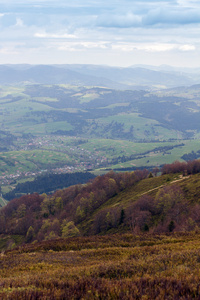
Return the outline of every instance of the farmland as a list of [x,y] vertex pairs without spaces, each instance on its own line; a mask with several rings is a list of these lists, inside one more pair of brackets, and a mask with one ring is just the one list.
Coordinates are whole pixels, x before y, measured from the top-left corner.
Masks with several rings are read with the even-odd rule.
[[37,84],[33,85],[0,86],[0,123],[1,127],[0,134],[0,180],[3,189],[12,188],[22,179],[31,179],[35,176],[48,172],[59,173],[73,172],[90,170],[95,174],[101,174],[112,168],[117,171],[132,170],[145,167],[151,169],[176,160],[193,159],[200,157],[200,147],[199,106],[198,87],[185,90],[176,89],[151,92],[145,91],[133,91],[129,90],[123,91],[100,87],[84,87],[65,85],[48,85]]

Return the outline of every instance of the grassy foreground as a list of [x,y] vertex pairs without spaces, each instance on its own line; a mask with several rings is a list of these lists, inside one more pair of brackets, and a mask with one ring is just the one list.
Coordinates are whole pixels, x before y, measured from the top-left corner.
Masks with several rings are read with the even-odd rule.
[[30,245],[26,245],[20,248],[2,253],[0,259],[0,299],[200,299],[200,233],[186,233],[166,235],[142,235],[136,236],[130,234],[89,237],[80,237],[47,241]]

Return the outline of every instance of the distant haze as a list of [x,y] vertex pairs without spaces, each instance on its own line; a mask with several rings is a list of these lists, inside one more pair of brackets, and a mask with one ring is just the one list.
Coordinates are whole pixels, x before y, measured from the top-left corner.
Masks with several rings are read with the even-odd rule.
[[126,68],[97,65],[83,65],[79,64],[59,65],[36,65],[20,64],[14,65],[8,64],[10,65],[0,65],[0,84],[66,84],[80,86],[98,86],[124,90],[131,89],[155,89],[170,88],[180,86],[188,86],[200,83],[200,69],[175,68],[168,66],[157,67],[149,66],[134,66]]

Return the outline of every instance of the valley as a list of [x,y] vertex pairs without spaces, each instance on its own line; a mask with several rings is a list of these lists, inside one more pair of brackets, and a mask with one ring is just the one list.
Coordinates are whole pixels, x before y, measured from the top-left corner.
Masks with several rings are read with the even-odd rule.
[[139,168],[146,168],[150,170],[161,167],[164,163],[171,163],[176,160],[182,161],[200,158],[200,144],[199,140],[200,130],[199,119],[200,113],[199,106],[200,100],[199,95],[200,85],[188,87],[165,89],[152,91],[142,90],[118,90],[102,87],[75,86],[63,84],[49,85],[41,84],[17,85],[5,85],[0,87],[0,168],[0,183],[3,194],[10,192],[23,180],[31,181],[38,176],[50,173],[59,174],[89,171],[96,175],[103,174],[109,170],[122,171],[130,171]]
[[108,86],[82,85],[78,84],[29,82],[14,82],[0,86],[0,247],[1,254],[0,259],[0,298],[15,299],[60,299],[64,298],[71,299],[129,299],[173,297],[199,299],[199,275],[200,181],[200,92],[200,84],[176,88],[170,81],[170,87],[156,86],[137,88],[129,83],[127,77],[126,81],[120,83],[119,88],[112,88],[118,84],[108,80]]

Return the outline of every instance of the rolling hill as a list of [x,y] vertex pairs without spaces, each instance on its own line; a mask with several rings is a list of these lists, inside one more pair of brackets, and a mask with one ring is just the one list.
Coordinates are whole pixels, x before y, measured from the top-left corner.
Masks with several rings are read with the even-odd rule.
[[1,127],[0,134],[0,172],[1,176],[17,175],[17,170],[21,175],[30,172],[39,172],[43,170],[51,171],[62,166],[66,169],[74,171],[95,170],[100,171],[110,168],[118,170],[142,167],[150,168],[178,160],[198,158],[200,149],[199,140],[200,129],[199,120],[200,115],[199,104],[199,85],[183,88],[177,88],[150,92],[142,90],[116,90],[100,87],[81,87],[65,85],[53,85],[34,84],[22,86],[1,86],[0,95],[0,123]]
[[172,87],[186,85],[188,86],[194,84],[199,83],[200,79],[200,74],[198,69],[190,75],[191,70],[180,71],[171,69],[165,67],[156,69],[148,66],[134,66],[125,68],[94,65],[42,65],[14,65],[0,65],[0,84],[13,84],[26,83],[49,84],[68,84],[80,86],[100,86],[119,89],[143,89],[145,88],[150,89],[153,87]]

